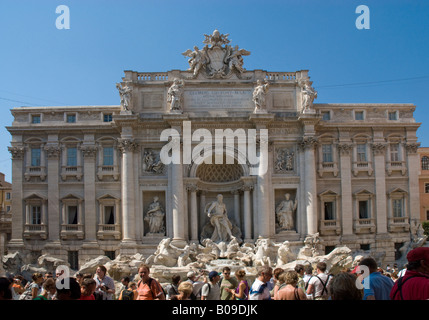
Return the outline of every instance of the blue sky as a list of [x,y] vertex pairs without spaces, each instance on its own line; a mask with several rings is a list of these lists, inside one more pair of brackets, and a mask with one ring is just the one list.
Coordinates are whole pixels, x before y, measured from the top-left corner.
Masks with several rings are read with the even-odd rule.
[[[146,1],[56,0],[0,0],[0,130],[0,171],[4,172],[8,181],[12,181],[10,153],[6,150],[12,137],[4,127],[12,124],[11,108],[23,106],[108,105],[119,105],[119,96],[114,83],[120,82],[124,70],[145,71],[163,71],[188,68],[187,59],[180,54],[194,46],[201,46],[205,34],[211,34],[214,29],[230,34],[229,38],[233,44],[250,51],[251,55],[245,58],[244,68],[272,71],[293,71],[308,69],[314,87],[318,92],[316,103],[412,103],[418,106],[414,114],[417,122],[423,122],[417,133],[422,146],[428,146],[429,100],[427,96],[429,83],[429,1],[415,0],[359,0],[317,0],[266,1],[240,0],[173,1],[169,0]],[[70,10],[70,30],[57,30],[55,23],[59,15],[55,11],[58,5],[67,5]],[[358,5],[367,5],[370,11],[370,30],[357,30],[355,23],[360,14],[355,12]]]

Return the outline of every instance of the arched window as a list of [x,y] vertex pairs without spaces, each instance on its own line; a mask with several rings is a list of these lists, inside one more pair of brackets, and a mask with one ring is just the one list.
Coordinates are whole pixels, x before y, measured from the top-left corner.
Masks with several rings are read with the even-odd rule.
[[421,159],[421,169],[424,170],[429,170],[429,157],[425,156],[424,155]]

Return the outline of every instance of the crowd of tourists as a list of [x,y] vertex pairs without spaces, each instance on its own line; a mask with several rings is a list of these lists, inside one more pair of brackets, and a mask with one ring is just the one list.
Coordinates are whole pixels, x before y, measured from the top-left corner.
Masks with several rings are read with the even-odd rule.
[[239,269],[233,275],[229,267],[223,267],[222,272],[214,271],[208,272],[202,271],[198,273],[191,271],[187,273],[186,279],[182,279],[180,275],[174,275],[170,284],[164,287],[155,279],[150,276],[150,266],[143,264],[138,268],[139,281],[132,281],[127,277],[121,278],[122,288],[116,291],[114,280],[108,276],[106,268],[101,265],[97,267],[95,275],[78,273],[73,277],[65,277],[61,272],[44,274],[34,273],[31,281],[27,282],[21,275],[10,278],[0,277],[0,300],[169,300],[425,300],[429,299],[429,248],[420,247],[412,250],[407,255],[408,265],[402,270],[389,266],[384,270],[379,268],[375,260],[370,257],[362,259],[357,267],[334,274],[328,273],[326,263],[319,262],[314,271],[311,265],[297,264],[294,270],[287,270],[265,266],[259,267],[255,280],[251,283],[247,280],[245,270]]

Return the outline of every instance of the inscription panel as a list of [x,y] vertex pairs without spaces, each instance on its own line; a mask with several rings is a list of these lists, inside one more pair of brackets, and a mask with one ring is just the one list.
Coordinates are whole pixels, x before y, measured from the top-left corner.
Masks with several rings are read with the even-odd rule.
[[252,101],[252,92],[247,90],[219,90],[215,91],[203,90],[195,90],[191,91],[184,91],[184,108],[187,109],[251,109],[254,107],[254,103]]

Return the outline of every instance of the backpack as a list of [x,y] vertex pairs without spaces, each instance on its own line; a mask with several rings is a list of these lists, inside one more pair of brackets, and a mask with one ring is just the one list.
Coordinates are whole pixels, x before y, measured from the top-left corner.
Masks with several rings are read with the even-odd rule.
[[400,277],[397,281],[397,288],[395,292],[392,296],[394,299],[398,292],[399,291],[401,299],[401,300],[405,300],[403,298],[402,291],[402,287],[406,281],[407,281],[412,278],[417,277],[425,277],[421,275],[413,275],[403,280],[403,277]]
[[134,300],[134,293],[133,291],[128,289],[124,289],[121,296],[122,300]]

